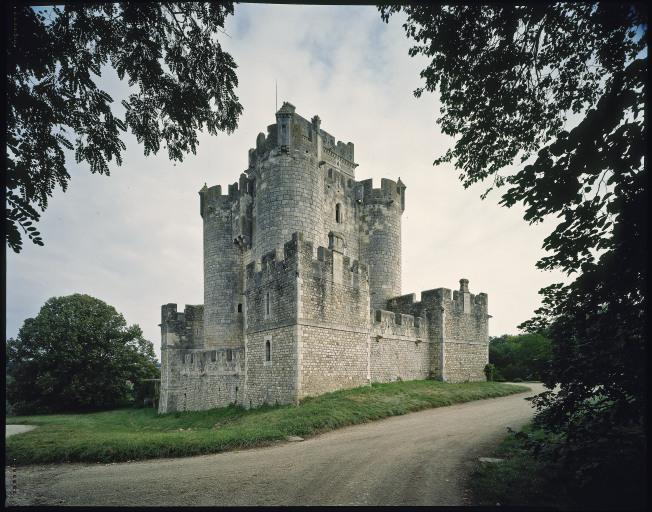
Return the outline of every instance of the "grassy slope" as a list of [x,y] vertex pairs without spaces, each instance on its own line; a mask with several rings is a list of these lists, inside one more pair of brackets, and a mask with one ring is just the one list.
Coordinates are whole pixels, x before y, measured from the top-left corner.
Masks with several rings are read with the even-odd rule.
[[[503,462],[489,464],[481,462],[471,476],[471,487],[473,491],[475,504],[494,506],[498,503],[502,506],[521,506],[548,507],[566,509],[570,507],[570,499],[566,491],[565,483],[560,475],[540,461],[536,460],[526,448],[523,442],[512,435],[507,435],[492,456],[504,459]],[[521,430],[536,435],[541,435],[541,431],[533,431],[529,423]]]
[[433,381],[409,381],[374,385],[331,393],[302,401],[299,406],[262,407],[248,411],[237,407],[194,412],[183,412],[158,415],[151,409],[125,409],[95,413],[9,417],[7,423],[36,425],[40,427],[30,432],[8,438],[6,444],[7,460],[15,459],[18,464],[73,461],[94,462],[106,462],[215,453],[232,449],[266,445],[291,435],[304,437],[349,425],[367,422],[414,411],[480,399],[497,397],[530,390],[526,387],[492,382],[450,384]]

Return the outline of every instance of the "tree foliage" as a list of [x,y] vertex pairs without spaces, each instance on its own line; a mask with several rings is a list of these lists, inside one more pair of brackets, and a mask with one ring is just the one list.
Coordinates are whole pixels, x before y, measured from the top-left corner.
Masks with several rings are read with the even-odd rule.
[[[157,153],[163,144],[171,160],[181,161],[186,152],[196,152],[198,131],[205,129],[211,134],[235,130],[242,107],[233,91],[237,85],[234,60],[221,46],[217,37],[223,30],[225,19],[233,10],[233,3],[123,3],[67,4],[63,7],[42,8],[16,4],[7,14],[10,18],[7,51],[7,199],[6,242],[16,252],[21,251],[23,234],[39,245],[44,245],[35,225],[57,185],[66,190],[70,177],[66,163],[65,150],[73,151],[77,163],[86,163],[92,173],[109,174],[111,161],[120,166],[125,148],[121,133],[130,130],[144,147],[144,154]],[[126,111],[122,119],[112,107],[113,98],[97,85],[104,66],[113,66],[121,80],[126,78],[132,91],[121,103]]]
[[50,298],[35,317],[26,319],[16,338],[7,340],[7,357],[10,380],[7,386],[7,398],[17,412],[48,412],[110,408],[124,403],[138,393],[144,379],[158,378],[159,374],[152,343],[144,339],[139,325],[127,326],[125,319],[113,307],[98,299],[87,295],[75,294],[70,296]]
[[501,380],[514,381],[515,379],[528,381],[545,379],[548,371],[552,355],[552,348],[550,340],[538,333],[514,335],[505,335],[490,339],[489,348],[489,362],[495,366],[495,380]]
[[543,306],[521,328],[546,335],[553,341],[553,358],[544,384],[551,390],[558,384],[558,392],[547,391],[534,401],[545,414],[547,427],[564,434],[566,454],[572,453],[578,470],[586,470],[586,456],[597,444],[632,429],[641,431],[646,400],[644,347],[645,340],[648,171],[644,162],[646,130],[644,111],[647,82],[647,8],[644,3],[560,3],[379,6],[383,20],[403,10],[405,32],[415,43],[409,54],[426,56],[430,62],[420,74],[426,83],[414,95],[438,91],[442,107],[438,121],[444,133],[454,137],[454,145],[434,163],[453,162],[465,187],[486,180],[490,181],[483,198],[493,189],[502,189],[502,206],[524,205],[524,219],[533,224],[552,217],[559,222],[542,244],[547,253],[536,265],[542,269],[560,269],[570,276],[567,283],[556,283],[542,290]]

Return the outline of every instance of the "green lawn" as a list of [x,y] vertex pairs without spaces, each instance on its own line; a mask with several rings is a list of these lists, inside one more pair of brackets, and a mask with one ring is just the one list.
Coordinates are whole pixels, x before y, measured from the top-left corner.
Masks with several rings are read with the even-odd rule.
[[489,382],[451,384],[426,380],[380,384],[335,392],[304,400],[297,406],[270,406],[249,410],[233,407],[195,412],[182,412],[159,415],[152,409],[124,409],[93,413],[8,417],[6,423],[37,425],[35,430],[8,438],[6,442],[6,456],[8,461],[15,459],[17,464],[63,462],[108,462],[165,457],[174,457],[213,453],[234,449],[267,445],[290,436],[308,436],[349,425],[363,423],[419,410],[475,400],[502,396],[530,390],[526,386]]

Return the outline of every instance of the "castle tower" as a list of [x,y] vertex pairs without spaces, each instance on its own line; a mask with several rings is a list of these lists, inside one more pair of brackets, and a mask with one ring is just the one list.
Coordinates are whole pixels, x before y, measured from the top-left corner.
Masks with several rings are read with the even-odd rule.
[[381,179],[381,189],[374,189],[371,178],[360,182],[358,192],[358,201],[362,203],[362,214],[360,226],[360,258],[369,265],[369,282],[371,309],[387,309],[387,303],[388,299],[401,295],[401,218],[405,205],[405,187],[399,178],[398,183],[388,179]]
[[260,134],[247,171],[249,178],[255,181],[253,207],[255,219],[252,236],[253,261],[259,261],[263,255],[275,250],[281,254],[284,243],[289,240],[294,232],[302,232],[306,240],[318,245],[327,245],[327,235],[322,228],[323,186],[318,156],[321,145],[321,136],[318,122],[311,123],[295,114],[295,107],[286,101],[276,115],[277,125],[268,129],[269,133],[267,138]]
[[239,247],[234,243],[233,218],[237,205],[237,185],[229,187],[229,195],[223,195],[219,185],[208,188],[204,186],[199,193],[200,197],[200,212],[203,219],[204,276],[204,327],[203,348],[239,348],[243,346],[242,255]]

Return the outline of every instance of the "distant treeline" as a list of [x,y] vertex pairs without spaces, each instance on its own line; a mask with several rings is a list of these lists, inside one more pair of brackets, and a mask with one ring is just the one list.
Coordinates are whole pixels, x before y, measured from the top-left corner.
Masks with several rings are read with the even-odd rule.
[[498,337],[491,337],[489,347],[489,361],[493,368],[493,381],[525,381],[542,380],[544,375],[548,368],[552,354],[552,346],[550,340],[539,334],[530,334],[510,335],[506,334]]

